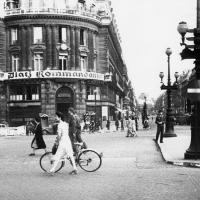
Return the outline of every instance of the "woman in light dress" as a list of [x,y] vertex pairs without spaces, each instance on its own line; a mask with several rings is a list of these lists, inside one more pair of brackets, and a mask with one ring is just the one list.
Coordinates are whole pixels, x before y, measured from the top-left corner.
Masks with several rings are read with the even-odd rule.
[[137,136],[136,131],[136,126],[135,119],[131,116],[129,116],[129,118],[127,122],[127,133],[126,137],[130,137],[128,136],[132,137]]
[[73,169],[73,171],[69,173],[72,174],[77,174],[77,170],[74,157],[73,155],[73,151],[71,141],[69,137],[69,124],[65,122],[64,121],[64,115],[60,112],[56,112],[56,119],[57,119],[59,123],[58,124],[57,133],[58,133],[56,141],[58,144],[58,148],[55,155],[54,154],[53,161],[54,161],[53,164],[52,168],[50,169],[50,173],[54,173],[57,166],[61,158],[66,155],[70,158],[72,163]]

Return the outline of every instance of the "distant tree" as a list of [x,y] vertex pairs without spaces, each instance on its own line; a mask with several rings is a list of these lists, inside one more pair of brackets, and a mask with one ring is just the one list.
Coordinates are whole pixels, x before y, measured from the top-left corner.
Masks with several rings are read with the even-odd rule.
[[145,97],[146,99],[149,95],[145,93],[141,93],[139,96],[139,99],[145,100]]
[[157,112],[159,110],[164,110],[162,109],[166,108],[166,96],[165,98],[166,94],[167,93],[164,93],[160,95],[155,101],[154,108],[155,112]]

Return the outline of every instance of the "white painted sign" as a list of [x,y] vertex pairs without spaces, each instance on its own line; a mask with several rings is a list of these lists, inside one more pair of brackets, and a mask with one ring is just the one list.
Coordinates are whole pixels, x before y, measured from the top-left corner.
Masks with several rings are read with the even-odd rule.
[[200,93],[200,88],[191,88],[187,89],[187,92],[190,93]]
[[0,79],[1,81],[6,80],[23,79],[44,78],[59,78],[64,79],[68,78],[73,79],[87,79],[100,80],[104,81],[104,74],[92,72],[74,71],[55,70],[45,70],[43,71],[28,71],[10,72],[1,72],[0,75]]

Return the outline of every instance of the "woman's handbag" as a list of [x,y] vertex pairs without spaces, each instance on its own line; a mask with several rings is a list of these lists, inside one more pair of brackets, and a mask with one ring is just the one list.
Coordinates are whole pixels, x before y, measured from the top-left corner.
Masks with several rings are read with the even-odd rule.
[[53,147],[52,148],[52,154],[55,155],[58,147],[58,144],[54,143]]

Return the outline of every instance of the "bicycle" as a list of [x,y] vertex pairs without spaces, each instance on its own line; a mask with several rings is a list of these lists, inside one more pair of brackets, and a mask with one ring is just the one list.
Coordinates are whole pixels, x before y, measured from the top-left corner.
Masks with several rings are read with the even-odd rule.
[[[92,172],[96,171],[101,167],[102,161],[102,154],[97,153],[95,150],[87,149],[82,149],[83,143],[74,143],[75,147],[77,150],[77,154],[75,155],[75,159],[76,165],[79,165],[81,169],[82,169],[87,172]],[[53,155],[52,152],[45,152],[41,157],[39,162],[40,164],[41,169],[46,172],[50,172],[49,171],[51,168],[53,163],[52,158]],[[67,160],[69,160],[70,164],[72,165],[71,159],[69,157],[65,156],[59,161],[59,163],[55,171],[55,173],[61,170],[64,166]]]

